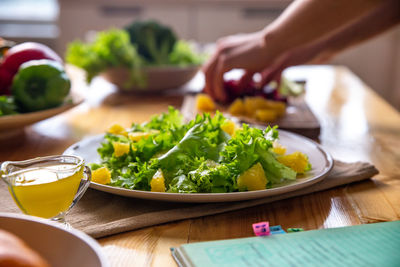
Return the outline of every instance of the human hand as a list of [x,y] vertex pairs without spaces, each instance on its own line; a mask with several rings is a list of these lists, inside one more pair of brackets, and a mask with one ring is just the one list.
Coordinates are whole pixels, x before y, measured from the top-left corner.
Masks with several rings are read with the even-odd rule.
[[[242,85],[250,81],[254,73],[261,72],[262,76],[261,86],[274,79],[279,81],[282,70],[286,67],[306,63],[318,57],[328,55],[350,45],[355,35],[361,40],[370,35],[370,27],[379,29],[387,27],[387,25],[375,26],[377,14],[381,17],[386,17],[386,12],[392,14],[397,22],[398,14],[397,9],[393,8],[393,4],[399,3],[395,0],[391,1],[339,0],[323,1],[313,0],[307,1],[299,0],[293,2],[275,21],[259,32],[249,34],[226,37],[217,42],[217,50],[210,60],[206,63],[203,69],[206,79],[205,92],[211,95],[216,100],[223,101],[228,99],[223,87],[223,74],[234,68],[240,68],[246,71],[239,84],[243,89]],[[348,29],[355,19],[359,20],[367,14],[380,7],[382,7],[381,11],[374,15],[374,19],[369,19],[369,28],[362,27],[364,35],[358,36],[361,27]],[[326,38],[331,34],[338,44],[325,43],[325,51],[328,45],[330,49],[329,54],[321,53],[320,38]],[[380,6],[387,4],[389,9]],[[340,12],[341,16],[337,16]]]
[[203,69],[206,80],[205,92],[212,96],[216,100],[223,102],[228,98],[223,87],[223,74],[228,71],[234,68],[240,68],[246,71],[239,84],[245,84],[251,81],[254,73],[262,71],[271,61],[271,52],[275,50],[272,47],[267,50],[264,31],[254,33],[229,36],[221,39],[217,41],[217,46],[216,51],[209,61],[204,65]]
[[281,51],[277,41],[261,32],[257,32],[250,34],[229,36],[221,39],[217,42],[217,49],[215,53],[208,62],[204,65],[203,70],[205,74],[206,81],[205,92],[212,96],[216,100],[223,102],[228,99],[227,93],[224,88],[223,77],[224,73],[234,68],[240,68],[245,70],[245,73],[239,81],[238,88],[245,88],[248,83],[252,81],[253,73],[261,72],[261,80],[258,85],[260,88],[272,81],[276,81],[279,84],[283,70],[288,67],[308,63],[319,63],[328,59],[331,55],[323,48],[327,45],[325,40],[316,41],[312,43]]

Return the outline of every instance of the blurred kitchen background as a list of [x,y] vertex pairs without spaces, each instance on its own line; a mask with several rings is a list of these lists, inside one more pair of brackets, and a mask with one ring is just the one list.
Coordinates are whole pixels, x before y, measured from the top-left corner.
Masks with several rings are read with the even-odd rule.
[[[204,44],[213,42],[223,36],[239,33],[252,32],[260,29],[275,19],[291,1],[282,0],[112,0],[0,0],[0,34],[3,38],[20,42],[29,40],[44,43],[51,47],[61,55],[65,54],[66,44],[76,39],[84,39],[91,30],[103,30],[112,27],[121,27],[135,20],[155,19],[173,28],[180,38],[191,40]],[[400,110],[400,26],[375,39],[344,52],[329,63],[347,66],[354,72],[366,83],[375,90],[396,108]]]

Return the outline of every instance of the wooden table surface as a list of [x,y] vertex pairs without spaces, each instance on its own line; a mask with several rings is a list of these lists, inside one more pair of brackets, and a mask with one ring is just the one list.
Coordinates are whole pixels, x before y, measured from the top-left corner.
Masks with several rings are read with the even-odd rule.
[[[245,237],[253,236],[252,223],[262,221],[269,221],[271,225],[280,225],[285,229],[289,227],[301,227],[308,230],[396,220],[400,218],[400,114],[369,88],[348,69],[341,67],[320,66],[295,68],[288,71],[288,76],[295,79],[305,79],[307,83],[306,101],[320,121],[322,129],[320,142],[335,158],[344,161],[367,161],[372,163],[381,171],[374,179],[317,193],[242,210],[211,216],[181,221],[120,234],[98,240],[109,258],[112,266],[176,266],[168,248],[192,242]],[[84,91],[87,99],[84,103],[69,111],[26,128],[24,136],[2,143],[0,147],[0,161],[9,160],[19,160],[42,156],[62,153],[67,147],[87,136],[104,132],[111,124],[118,123],[127,127],[133,122],[143,122],[149,119],[151,115],[165,111],[170,104],[179,108],[182,102],[182,95],[125,95],[117,93],[114,87],[101,79],[96,79],[89,88],[85,88],[80,78],[74,81],[74,87]],[[73,69],[72,74],[78,76]]]

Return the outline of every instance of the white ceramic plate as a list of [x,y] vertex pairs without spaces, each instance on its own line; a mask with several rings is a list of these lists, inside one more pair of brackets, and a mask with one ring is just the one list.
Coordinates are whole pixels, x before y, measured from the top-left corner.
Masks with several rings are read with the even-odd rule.
[[[295,181],[291,181],[269,189],[255,191],[224,193],[196,193],[188,194],[153,192],[127,189],[94,183],[92,182],[90,187],[102,191],[128,197],[165,201],[184,202],[222,202],[237,201],[261,198],[282,194],[303,188],[311,185],[323,179],[331,169],[333,165],[332,157],[317,143],[309,139],[299,135],[281,130],[279,131],[280,143],[287,148],[287,153],[291,153],[295,151],[300,151],[308,155],[310,163],[312,164],[312,170],[300,178]],[[103,140],[103,135],[99,135],[87,138],[69,147],[63,154],[76,155],[83,157],[87,163],[99,163],[100,159],[97,150]]]
[[48,261],[51,266],[64,267],[76,266],[95,267],[108,267],[109,265],[105,257],[99,244],[93,239],[80,231],[72,229],[67,230],[51,222],[36,217],[18,214],[8,213],[0,213],[0,228],[14,234],[24,240],[27,245],[39,253],[44,258]]

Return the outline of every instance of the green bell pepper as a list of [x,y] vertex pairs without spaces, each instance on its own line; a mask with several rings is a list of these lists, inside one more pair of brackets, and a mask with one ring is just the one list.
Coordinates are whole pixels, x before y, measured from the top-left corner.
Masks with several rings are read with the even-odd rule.
[[55,107],[61,105],[69,92],[71,84],[69,79],[62,65],[58,62],[45,59],[40,60],[31,60],[21,65],[13,80],[11,91],[16,103],[22,112],[28,112],[41,110]]

